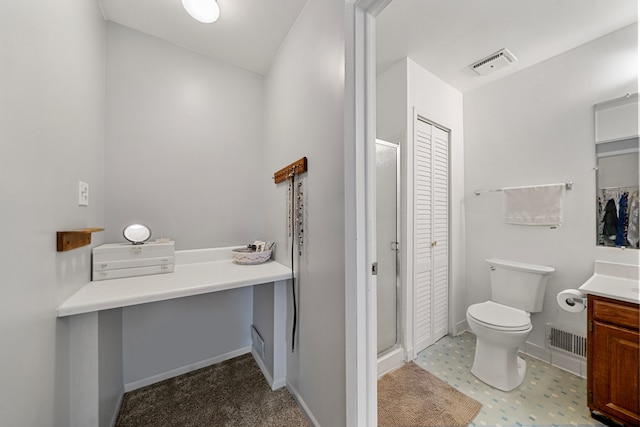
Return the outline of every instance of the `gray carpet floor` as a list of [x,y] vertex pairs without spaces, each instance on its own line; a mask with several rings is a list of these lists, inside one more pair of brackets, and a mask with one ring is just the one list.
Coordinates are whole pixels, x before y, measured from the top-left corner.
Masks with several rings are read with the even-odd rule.
[[297,427],[310,425],[285,387],[273,392],[250,354],[242,356],[154,384],[125,394],[115,427],[163,427],[174,426],[187,427],[260,426]]

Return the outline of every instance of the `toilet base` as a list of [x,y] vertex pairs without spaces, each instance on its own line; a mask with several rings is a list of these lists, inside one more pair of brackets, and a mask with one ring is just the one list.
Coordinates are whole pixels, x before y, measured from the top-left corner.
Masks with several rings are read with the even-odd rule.
[[523,382],[526,371],[526,361],[518,356],[518,348],[507,348],[496,346],[477,339],[474,361],[471,371],[478,379],[495,388],[504,391],[510,391],[516,388]]

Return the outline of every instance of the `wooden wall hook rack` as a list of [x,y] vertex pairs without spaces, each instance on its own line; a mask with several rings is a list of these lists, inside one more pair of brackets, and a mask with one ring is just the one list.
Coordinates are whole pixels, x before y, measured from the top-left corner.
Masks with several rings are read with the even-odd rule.
[[307,171],[307,159],[308,158],[304,157],[274,173],[273,179],[276,184],[283,182],[289,179],[293,175],[297,175],[303,173]]

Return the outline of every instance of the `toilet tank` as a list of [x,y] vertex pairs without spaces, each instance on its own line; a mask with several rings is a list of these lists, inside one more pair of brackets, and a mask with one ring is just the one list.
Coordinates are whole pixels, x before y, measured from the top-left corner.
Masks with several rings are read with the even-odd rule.
[[542,311],[544,296],[549,275],[556,270],[552,267],[529,264],[499,259],[487,259],[486,261],[490,268],[491,294],[492,301],[529,312],[538,312]]

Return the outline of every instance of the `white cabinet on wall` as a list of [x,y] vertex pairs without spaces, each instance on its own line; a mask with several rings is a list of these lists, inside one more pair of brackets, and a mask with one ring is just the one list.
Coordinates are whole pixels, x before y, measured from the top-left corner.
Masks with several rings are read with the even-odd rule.
[[414,274],[413,278],[414,300],[414,335],[415,351],[419,352],[448,333],[448,290],[449,276],[448,253],[449,242],[448,185],[449,132],[432,124],[417,114],[414,114],[414,171],[413,175],[414,195]]
[[638,137],[638,94],[633,94],[595,105],[595,136],[596,144],[613,141],[617,141],[632,138]]

